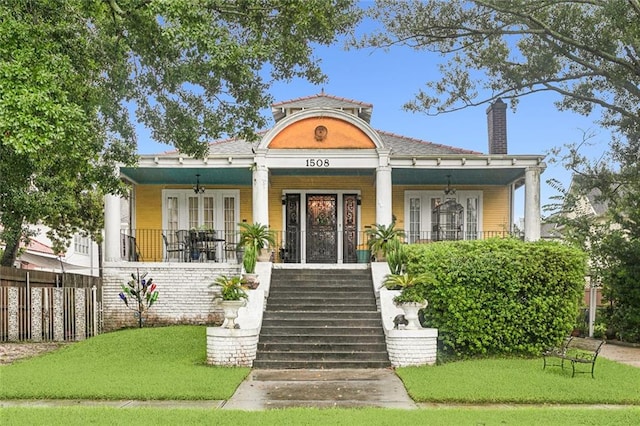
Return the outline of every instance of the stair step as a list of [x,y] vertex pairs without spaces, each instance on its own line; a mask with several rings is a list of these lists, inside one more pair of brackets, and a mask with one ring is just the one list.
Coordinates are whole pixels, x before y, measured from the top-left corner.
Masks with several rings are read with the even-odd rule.
[[258,344],[258,350],[270,352],[297,352],[301,351],[312,352],[347,352],[351,353],[386,352],[386,345],[384,342],[366,343],[359,343],[351,342],[339,343],[335,342],[327,343],[311,343],[307,342],[297,343],[287,343],[277,342],[273,343],[263,342]]
[[307,361],[349,361],[363,359],[370,361],[388,361],[388,356],[386,351],[370,352],[365,353],[359,352],[340,352],[334,351],[330,352],[286,351],[259,351],[256,360]]
[[269,294],[269,301],[288,302],[304,303],[317,301],[324,302],[325,305],[329,305],[334,302],[340,302],[345,303],[358,302],[359,305],[366,303],[370,304],[375,302],[376,300],[374,295],[370,293],[358,294],[337,292],[328,294],[327,293],[309,292],[296,291],[296,294],[291,293],[283,294]]
[[261,331],[266,335],[285,335],[308,336],[337,335],[343,336],[348,335],[353,336],[382,334],[382,329],[380,326],[376,327],[360,327],[356,328],[350,327],[318,326],[288,326],[284,327],[263,327]]
[[[298,309],[304,311],[326,312],[327,306],[319,304],[312,304],[296,305],[288,303],[268,303],[267,306],[268,311],[295,311]],[[375,307],[368,304],[360,305],[348,304],[344,305],[335,305],[330,307],[331,311],[347,311],[352,312],[356,311],[367,312],[377,311]]]
[[347,361],[297,361],[287,360],[283,361],[279,360],[255,360],[253,364],[253,368],[272,369],[336,369],[359,368],[386,368],[390,367],[390,361],[385,361],[351,360]]
[[266,311],[263,316],[263,320],[277,320],[282,319],[287,320],[291,319],[308,320],[321,320],[329,317],[333,319],[341,319],[345,320],[354,319],[375,319],[380,320],[380,313],[376,311],[336,311],[332,310],[320,311],[305,311],[293,310],[291,311]]
[[252,365],[256,368],[385,368],[390,366],[382,324],[371,282],[371,273],[369,269],[341,270],[319,269],[315,270],[277,269],[272,271],[271,286],[258,344],[257,358]]
[[368,344],[385,344],[385,339],[383,335],[360,335],[356,336],[352,335],[332,335],[328,334],[322,335],[293,335],[267,334],[261,333],[258,344],[271,344],[275,343],[290,344],[345,344],[349,343]]
[[380,318],[374,319],[338,319],[330,317],[311,319],[301,319],[294,316],[286,319],[269,319],[263,318],[262,327],[328,327],[339,327],[343,328],[347,327],[351,328],[374,327],[382,328],[382,323]]
[[269,293],[280,294],[285,294],[293,292],[300,293],[322,293],[324,294],[336,292],[347,293],[345,294],[355,293],[359,294],[372,293],[372,289],[371,285],[365,286],[355,286],[351,285],[335,286],[303,286],[294,283],[285,285],[272,287]]

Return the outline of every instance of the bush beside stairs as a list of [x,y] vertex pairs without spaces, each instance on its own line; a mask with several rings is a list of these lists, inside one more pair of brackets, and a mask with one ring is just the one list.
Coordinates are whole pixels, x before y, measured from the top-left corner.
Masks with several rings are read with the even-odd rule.
[[385,368],[390,366],[380,314],[377,308],[371,281],[370,269],[273,269],[270,290],[258,344],[257,356],[253,368],[272,369],[321,369],[344,368]]

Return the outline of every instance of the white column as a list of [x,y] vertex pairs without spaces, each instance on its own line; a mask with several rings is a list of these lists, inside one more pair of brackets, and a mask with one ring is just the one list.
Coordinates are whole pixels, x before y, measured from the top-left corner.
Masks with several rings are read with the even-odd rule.
[[376,171],[376,224],[383,225],[390,225],[392,221],[392,190],[391,167],[387,165],[383,166],[379,166]]
[[252,198],[253,206],[253,222],[265,225],[269,225],[268,204],[268,193],[269,185],[268,168],[263,164],[256,164],[253,174],[253,183],[252,190],[253,200]]
[[104,238],[105,256],[105,261],[117,261],[121,260],[120,251],[120,224],[121,220],[120,201],[120,197],[115,195],[109,194],[105,196],[105,234]]
[[524,219],[525,223],[525,228],[524,232],[526,241],[536,241],[540,239],[541,225],[541,212],[540,189],[540,179],[541,169],[538,167],[528,167],[525,172],[525,215]]

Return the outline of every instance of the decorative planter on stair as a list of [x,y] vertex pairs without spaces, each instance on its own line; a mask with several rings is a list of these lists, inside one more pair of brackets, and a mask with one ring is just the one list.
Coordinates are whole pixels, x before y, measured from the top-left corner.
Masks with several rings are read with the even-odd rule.
[[[212,365],[225,366],[236,366],[251,367],[256,356],[257,344],[260,331],[264,307],[265,293],[262,287],[268,288],[269,284],[266,277],[260,289],[248,291],[247,307],[238,312],[240,323],[243,328],[207,327],[207,362]],[[268,273],[263,275],[268,278]]]
[[239,328],[239,326],[235,321],[238,316],[238,310],[246,305],[246,300],[224,300],[219,303],[224,312],[225,319],[222,325],[223,328],[231,328],[229,329]]
[[400,307],[403,310],[405,318],[408,322],[404,329],[413,330],[417,330],[423,328],[419,321],[418,316],[420,309],[424,309],[428,304],[426,300],[422,302],[410,302],[396,303],[396,306]]
[[254,273],[244,273],[242,276],[246,287],[250,289],[256,289],[259,285],[260,284],[258,275]]

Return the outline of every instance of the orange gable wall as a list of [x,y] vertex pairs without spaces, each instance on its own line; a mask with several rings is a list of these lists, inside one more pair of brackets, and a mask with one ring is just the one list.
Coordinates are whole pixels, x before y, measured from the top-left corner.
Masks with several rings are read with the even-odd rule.
[[[286,127],[273,138],[269,145],[269,149],[374,149],[375,145],[367,135],[361,130],[349,123],[335,118],[327,117],[316,117],[301,120]],[[321,125],[327,127],[327,134],[325,139],[321,141],[315,140],[315,131],[316,127]]]

